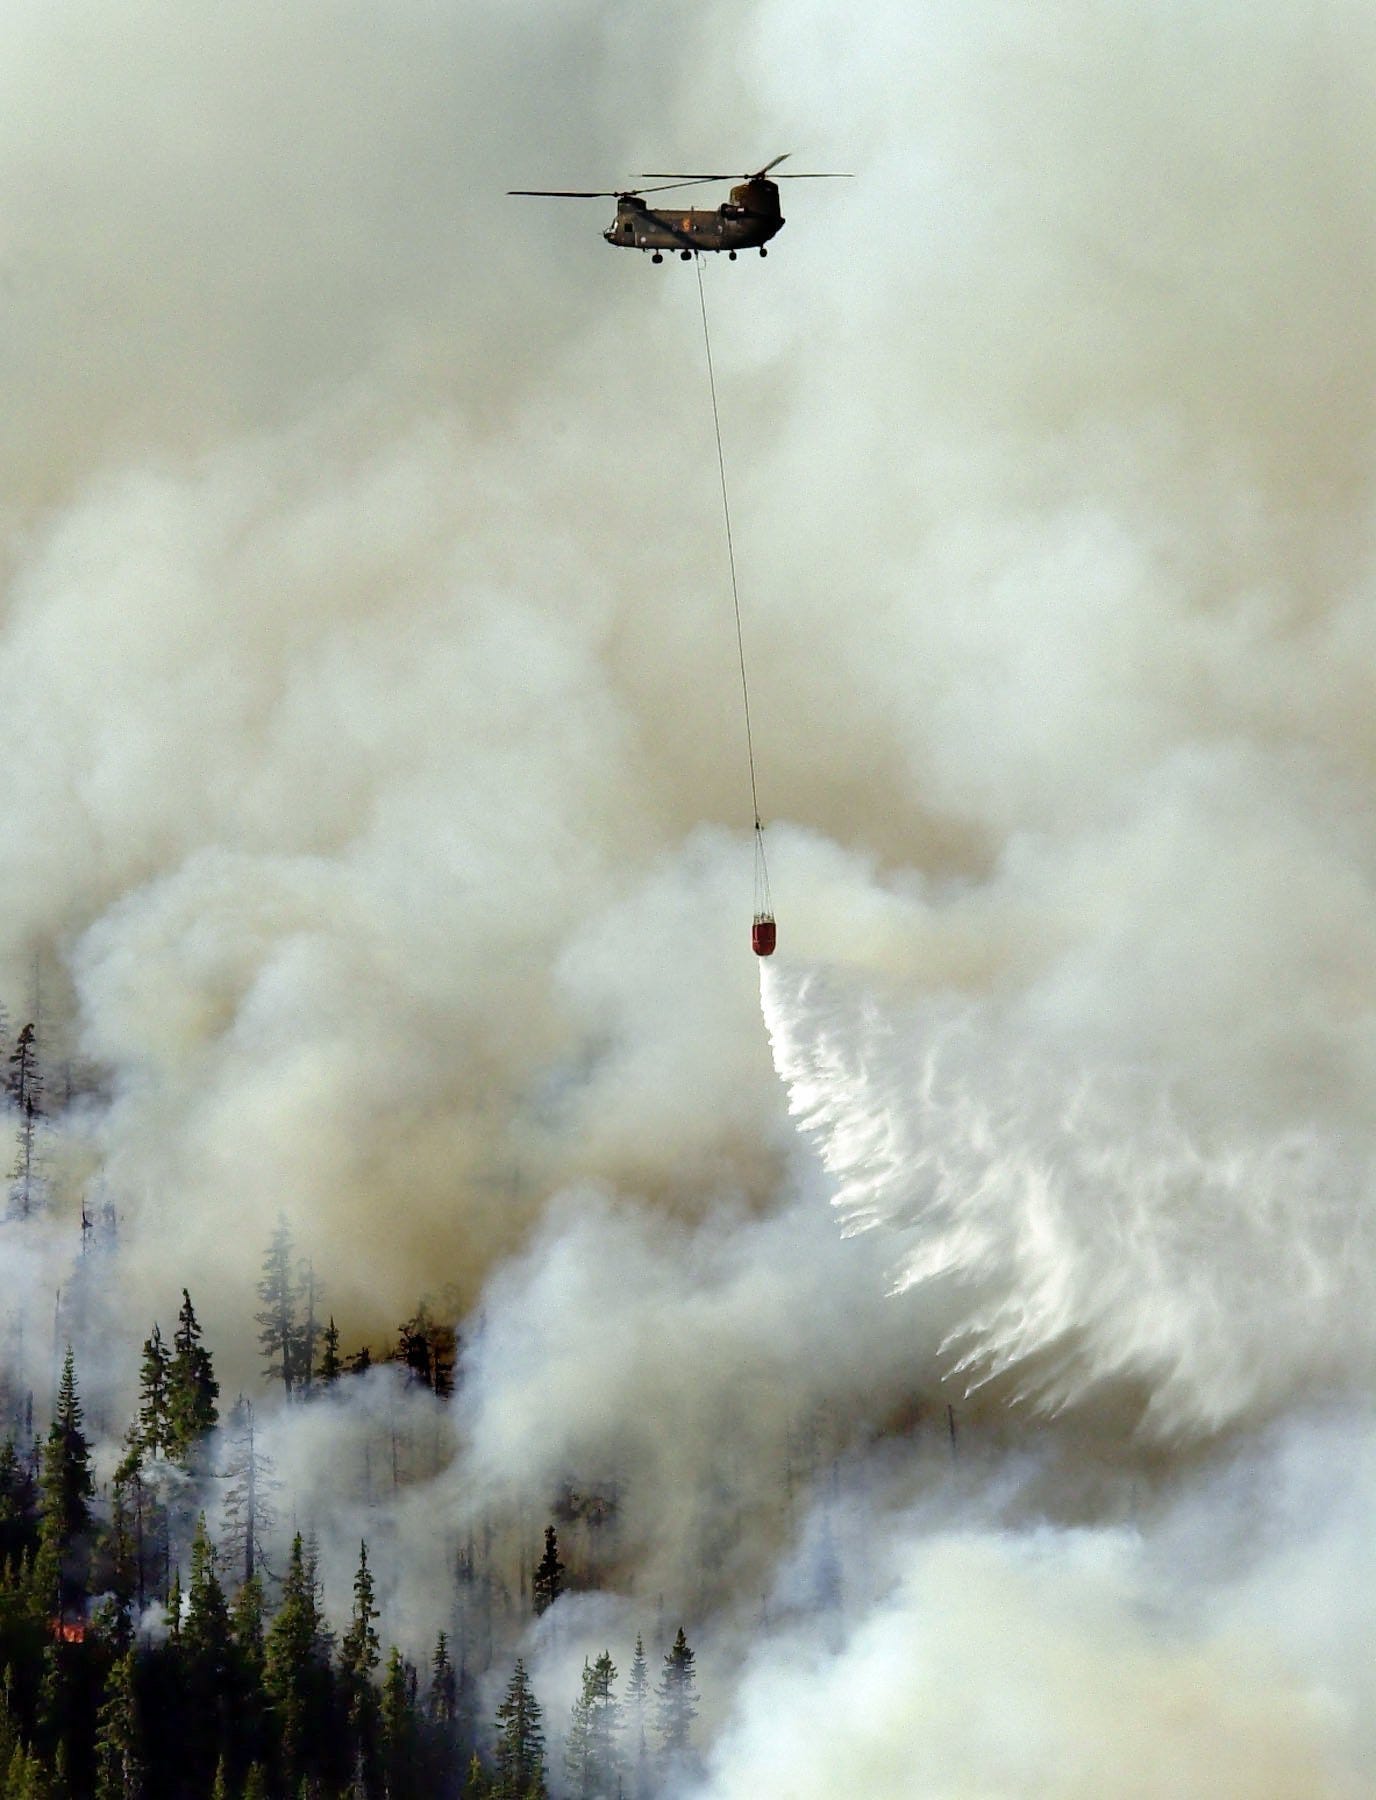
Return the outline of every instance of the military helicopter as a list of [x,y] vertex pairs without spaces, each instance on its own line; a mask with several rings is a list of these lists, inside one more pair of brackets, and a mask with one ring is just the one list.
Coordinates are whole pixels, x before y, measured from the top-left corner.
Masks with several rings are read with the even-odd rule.
[[[684,262],[700,251],[724,252],[734,261],[740,249],[758,248],[761,257],[767,256],[767,244],[784,226],[777,186],[768,176],[791,153],[783,153],[755,172],[738,178],[727,174],[670,175],[666,172],[643,173],[638,179],[660,182],[664,185],[646,189],[586,191],[550,190],[508,190],[511,195],[578,198],[613,198],[618,202],[615,220],[602,234],[611,245],[649,252],[654,263],[662,263],[665,251],[676,251]],[[648,206],[644,195],[718,181],[735,181],[727,201],[714,209],[667,210]],[[850,178],[838,171],[783,174],[775,179]]]

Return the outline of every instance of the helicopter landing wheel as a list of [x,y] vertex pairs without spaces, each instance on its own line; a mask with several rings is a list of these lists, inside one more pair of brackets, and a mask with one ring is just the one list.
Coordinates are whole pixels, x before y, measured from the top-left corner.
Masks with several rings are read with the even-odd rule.
[[760,255],[762,258],[766,257],[768,253],[766,247],[761,246],[760,251]]
[[731,249],[728,253],[729,260],[737,260],[737,252]]
[[691,260],[691,251],[684,249],[679,252],[681,260],[686,261]]
[[663,254],[657,251],[653,253],[652,259],[652,263],[659,264],[663,262]]

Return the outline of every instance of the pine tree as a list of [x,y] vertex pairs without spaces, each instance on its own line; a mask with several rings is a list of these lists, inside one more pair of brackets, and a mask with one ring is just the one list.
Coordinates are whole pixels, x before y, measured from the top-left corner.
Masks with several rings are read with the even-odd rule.
[[626,1712],[630,1745],[630,1800],[648,1800],[651,1792],[651,1764],[648,1740],[648,1712],[650,1689],[648,1662],[645,1655],[642,1635],[638,1632],[627,1682]]
[[48,1596],[39,1604],[53,1603],[60,1614],[83,1598],[86,1567],[84,1540],[91,1526],[90,1502],[93,1492],[88,1443],[82,1428],[83,1416],[76,1388],[73,1352],[68,1345],[58,1391],[56,1412],[44,1446],[42,1464],[39,1554],[34,1575],[48,1586]]
[[142,1726],[136,1680],[136,1652],[131,1648],[115,1662],[108,1680],[105,1699],[98,1712],[95,1747],[96,1757],[96,1800],[143,1800],[147,1775]]
[[617,1671],[608,1651],[604,1651],[593,1664],[584,1663],[581,1693],[574,1704],[566,1746],[565,1768],[572,1800],[610,1800],[621,1788],[620,1730],[622,1709],[613,1692]]
[[316,1341],[320,1334],[317,1307],[323,1295],[323,1289],[315,1274],[313,1259],[303,1259],[299,1266],[298,1298],[304,1309],[296,1340],[295,1366],[300,1398],[308,1398],[315,1376],[315,1359]]
[[430,1675],[424,1710],[426,1726],[427,1758],[432,1778],[429,1786],[438,1790],[452,1787],[451,1773],[458,1767],[458,1677],[449,1653],[447,1635],[442,1629],[438,1633],[430,1664]]
[[530,1687],[523,1660],[518,1657],[504,1698],[496,1712],[496,1779],[494,1783],[494,1800],[542,1800],[547,1791],[544,1776],[544,1740],[541,1709]]
[[417,1756],[416,1707],[416,1673],[393,1645],[390,1651],[383,1683],[381,1710],[384,1782],[388,1800],[410,1800],[416,1791],[414,1772]]
[[291,1399],[297,1381],[300,1333],[296,1314],[297,1290],[293,1275],[293,1240],[285,1216],[280,1217],[264,1259],[257,1291],[264,1308],[254,1316],[259,1328],[259,1346],[265,1359],[264,1374],[282,1381],[287,1398]]
[[20,1458],[13,1437],[8,1437],[0,1447],[0,1564],[14,1561],[35,1549],[37,1540],[37,1489],[32,1472]]
[[231,1656],[228,1689],[234,1722],[233,1747],[235,1768],[263,1758],[266,1752],[264,1710],[265,1637],[263,1591],[257,1574],[240,1587],[231,1614]]
[[253,1403],[241,1395],[231,1411],[226,1432],[226,1460],[222,1474],[227,1483],[224,1496],[221,1538],[228,1565],[234,1569],[237,1578],[247,1583],[253,1579],[258,1565],[261,1544],[275,1522],[270,1496],[281,1485],[274,1479],[272,1462],[257,1442]]
[[442,1629],[438,1633],[431,1661],[431,1676],[427,1704],[429,1717],[438,1724],[451,1727],[457,1716],[457,1677],[448,1649],[447,1635]]
[[166,1454],[170,1439],[169,1400],[169,1372],[171,1356],[162,1339],[159,1326],[155,1323],[143,1346],[143,1357],[139,1376],[140,1400],[136,1430],[138,1444],[147,1455],[155,1459]]
[[374,1602],[374,1582],[368,1565],[367,1542],[361,1542],[359,1567],[354,1580],[354,1600],[350,1624],[340,1642],[339,1666],[354,1756],[363,1783],[366,1788],[376,1760],[377,1705],[372,1676],[380,1661],[380,1644],[374,1624],[379,1615]]
[[546,1527],[544,1553],[534,1572],[532,1583],[533,1608],[536,1616],[542,1615],[562,1593],[565,1568],[559,1558],[556,1532],[554,1526]]
[[568,1793],[572,1800],[587,1800],[592,1793],[591,1726],[592,1707],[590,1697],[591,1667],[585,1657],[580,1691],[573,1704],[565,1743],[564,1764]]
[[231,1670],[230,1619],[224,1593],[215,1570],[214,1553],[203,1514],[199,1517],[191,1550],[186,1606],[181,1632],[181,1666],[185,1708],[182,1755],[191,1785],[201,1790],[225,1747],[224,1705],[228,1695]]
[[318,1385],[325,1388],[332,1387],[339,1379],[343,1366],[339,1353],[339,1332],[332,1314],[322,1336],[323,1347],[320,1362],[316,1371],[316,1380]]
[[697,1671],[693,1665],[696,1661],[683,1633],[683,1625],[679,1625],[679,1630],[659,1678],[657,1718],[659,1729],[659,1752],[669,1766],[683,1766],[690,1758],[690,1734],[697,1711]]
[[291,1788],[321,1752],[329,1698],[329,1678],[326,1643],[312,1575],[308,1567],[301,1534],[297,1533],[292,1544],[280,1607],[268,1633],[265,1653],[264,1690],[279,1726],[283,1771]]
[[101,1585],[108,1596],[103,1625],[110,1642],[121,1655],[130,1648],[133,1632],[133,1608],[139,1582],[137,1551],[130,1500],[130,1479],[123,1460],[116,1470],[111,1487],[111,1516],[100,1543]]
[[15,1049],[9,1058],[8,1093],[17,1110],[23,1115],[32,1107],[36,1110],[42,1087],[38,1066],[35,1027],[30,1022],[20,1031]]
[[666,1765],[676,1769],[686,1766],[691,1756],[690,1731],[697,1714],[695,1656],[680,1625],[670,1652],[666,1655],[657,1694],[657,1722],[661,1755]]
[[144,1454],[137,1422],[125,1439],[125,1454],[115,1471],[113,1482],[116,1506],[122,1512],[127,1509],[128,1529],[132,1544],[132,1600],[139,1613],[143,1611],[151,1594],[156,1592],[168,1561],[168,1520],[166,1510],[144,1476]]
[[202,1333],[187,1290],[183,1288],[183,1303],[179,1313],[172,1358],[167,1368],[166,1393],[167,1429],[166,1455],[185,1464],[217,1424],[219,1385],[214,1376],[211,1355],[201,1342]]
[[477,1751],[475,1749],[469,1761],[463,1795],[463,1800],[489,1800],[493,1793],[492,1787]]

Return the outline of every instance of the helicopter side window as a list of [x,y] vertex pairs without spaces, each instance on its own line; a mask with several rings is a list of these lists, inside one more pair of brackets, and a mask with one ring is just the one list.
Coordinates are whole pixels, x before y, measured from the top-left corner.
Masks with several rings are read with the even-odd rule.
[[624,236],[628,241],[634,238],[634,223],[630,219],[623,222],[623,232]]

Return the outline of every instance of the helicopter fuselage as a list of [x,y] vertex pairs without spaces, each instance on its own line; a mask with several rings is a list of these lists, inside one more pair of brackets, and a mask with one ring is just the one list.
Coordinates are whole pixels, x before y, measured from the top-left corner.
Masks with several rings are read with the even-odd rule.
[[735,253],[739,250],[764,246],[784,225],[777,187],[769,180],[757,179],[732,187],[729,200],[713,210],[691,208],[673,211],[650,208],[641,196],[629,193],[618,196],[617,216],[602,235],[611,245],[655,253],[674,250],[684,255],[706,251]]

